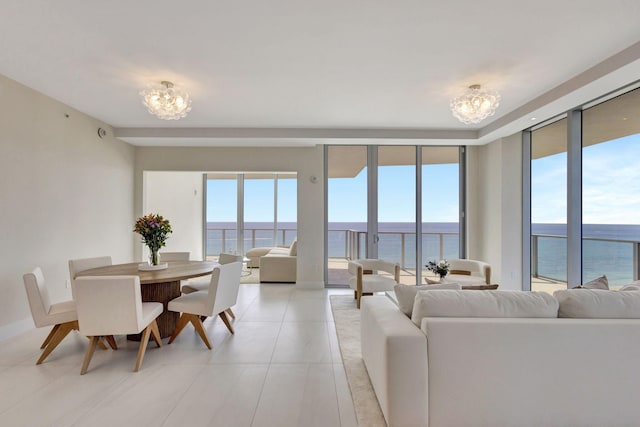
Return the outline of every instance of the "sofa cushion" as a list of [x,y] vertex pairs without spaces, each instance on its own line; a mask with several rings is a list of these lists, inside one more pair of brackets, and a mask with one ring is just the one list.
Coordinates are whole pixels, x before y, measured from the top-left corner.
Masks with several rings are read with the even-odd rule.
[[423,317],[475,317],[498,318],[556,318],[558,313],[558,301],[552,296],[543,292],[530,292],[491,290],[475,291],[463,290],[459,291],[453,290],[442,290],[438,292],[419,291],[416,295],[411,319],[419,328]]
[[264,256],[280,256],[284,255],[285,256],[289,256],[290,249],[287,247],[284,248],[280,247],[274,247]]
[[461,290],[461,285],[458,283],[446,283],[444,284],[422,285],[421,286],[397,284],[394,287],[395,294],[398,306],[403,313],[409,317],[411,317],[413,309],[415,297],[418,291],[437,290],[447,289],[452,290]]
[[623,318],[630,319],[640,318],[640,292],[634,291],[620,291],[616,292],[597,289],[581,289],[577,290],[561,290],[554,292],[554,297],[559,301],[559,309],[558,316],[566,318],[602,318],[606,319]]
[[297,239],[294,239],[294,240],[290,246],[288,255],[291,256],[297,256]]

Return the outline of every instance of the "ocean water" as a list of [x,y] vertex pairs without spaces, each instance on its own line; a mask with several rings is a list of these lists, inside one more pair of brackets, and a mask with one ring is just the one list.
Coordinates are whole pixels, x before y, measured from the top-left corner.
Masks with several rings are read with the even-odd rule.
[[[640,225],[608,225],[586,224],[583,228],[583,277],[585,282],[605,274],[613,287],[629,283],[633,280],[634,256],[634,243],[640,241]],[[566,224],[532,224],[532,234],[537,235],[537,275],[566,282],[567,258]],[[415,269],[415,229],[412,223],[380,223],[379,228],[379,257],[400,263],[410,269]],[[423,248],[422,267],[430,260],[458,258],[458,236],[459,228],[457,223],[423,223],[422,244]],[[356,249],[359,241],[362,252],[352,253],[353,257],[365,257],[366,222],[337,222],[329,224],[328,247],[330,257],[345,257],[351,248]],[[277,239],[274,243],[272,223],[245,223],[245,251],[252,247],[289,245],[296,236],[296,224],[291,222],[279,223]],[[209,222],[207,236],[207,255],[213,255],[223,252],[237,252],[237,237],[234,223],[224,222]],[[225,229],[223,246],[223,233],[220,229]]]

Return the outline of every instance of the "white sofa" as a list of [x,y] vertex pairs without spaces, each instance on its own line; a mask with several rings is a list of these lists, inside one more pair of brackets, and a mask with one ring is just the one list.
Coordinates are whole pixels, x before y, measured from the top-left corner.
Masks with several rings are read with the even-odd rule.
[[[640,374],[640,292],[570,290],[573,294],[541,297],[542,314],[553,316],[545,318],[513,317],[521,307],[498,295],[484,310],[476,310],[478,301],[495,293],[539,294],[511,291],[468,291],[440,290],[419,292],[412,313],[419,327],[386,296],[363,297],[361,313],[361,334],[362,356],[385,419],[390,427],[497,426],[640,426],[640,406],[638,402]],[[554,305],[565,316],[617,317],[624,316],[637,318],[554,318]],[[526,295],[523,315],[539,315],[526,312],[533,306]],[[420,318],[416,310],[426,310],[429,317]],[[444,317],[449,311],[465,317]],[[481,318],[468,315],[498,316]]]
[[296,283],[297,270],[297,240],[294,240],[290,247],[276,247],[272,248],[265,254],[259,257],[260,278],[260,282]]

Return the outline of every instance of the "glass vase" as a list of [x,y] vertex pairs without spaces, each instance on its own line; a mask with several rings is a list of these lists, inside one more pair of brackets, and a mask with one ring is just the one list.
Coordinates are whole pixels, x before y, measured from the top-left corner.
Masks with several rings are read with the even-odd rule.
[[155,249],[149,248],[150,252],[149,254],[149,258],[148,262],[150,266],[155,266],[159,265],[160,261],[160,258],[158,249]]

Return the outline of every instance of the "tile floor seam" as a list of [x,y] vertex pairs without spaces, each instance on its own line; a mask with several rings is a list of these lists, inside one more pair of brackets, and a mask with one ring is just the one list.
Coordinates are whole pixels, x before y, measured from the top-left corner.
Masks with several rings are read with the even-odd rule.
[[[175,403],[171,409],[167,414],[164,420],[161,425],[162,426],[166,424],[170,417],[187,393],[193,386],[194,384],[198,379],[198,375],[194,375],[194,376],[188,387],[187,386],[179,399],[177,399]],[[163,366],[167,366],[165,365],[160,365]]]
[[250,426],[254,426],[255,419],[265,387],[267,383],[267,379],[269,375],[271,369],[273,357],[277,343],[278,338],[282,329],[282,322],[280,322],[280,327],[278,331],[278,335],[276,337],[276,342],[273,347],[269,361],[267,365],[267,370],[265,374],[264,380],[261,387],[257,402],[258,402],[255,407],[253,413]]

